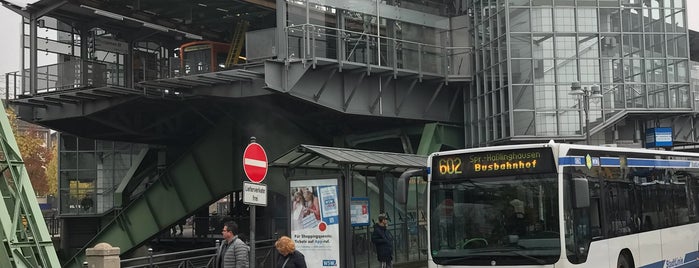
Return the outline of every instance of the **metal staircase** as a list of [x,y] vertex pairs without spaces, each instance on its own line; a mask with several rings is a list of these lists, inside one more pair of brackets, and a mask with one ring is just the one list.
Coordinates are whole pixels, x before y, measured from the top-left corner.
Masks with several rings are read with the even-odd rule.
[[241,187],[232,182],[234,169],[238,168],[231,165],[234,154],[234,144],[230,142],[231,123],[220,123],[198,141],[183,155],[171,165],[167,167],[155,181],[140,195],[129,202],[110,222],[106,223],[102,230],[63,266],[66,267],[80,267],[85,258],[85,250],[101,242],[106,242],[115,247],[119,247],[123,253],[140,245],[175,223],[182,218],[194,212],[199,208]]
[[0,164],[3,179],[0,183],[0,225],[0,239],[2,243],[0,250],[0,267],[60,267],[59,261],[29,178],[3,104],[0,101],[0,126],[2,133],[0,140],[0,147],[2,151],[0,158]]
[[232,38],[228,54],[226,59],[225,66],[229,68],[238,63],[242,50],[244,43],[245,35],[250,22],[243,20],[236,24],[233,38]]

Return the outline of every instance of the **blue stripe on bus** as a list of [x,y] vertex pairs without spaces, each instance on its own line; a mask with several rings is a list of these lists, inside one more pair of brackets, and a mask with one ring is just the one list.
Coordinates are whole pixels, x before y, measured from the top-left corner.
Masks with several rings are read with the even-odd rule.
[[665,260],[664,260],[657,262],[643,266],[642,266],[638,268],[664,268],[665,264]]
[[[646,167],[669,168],[699,168],[699,161],[681,160],[650,159],[633,158],[629,158],[626,162],[628,167]],[[593,157],[593,166],[612,167],[616,167],[620,166],[621,162],[620,158],[616,157],[598,157],[600,158]],[[585,166],[585,157],[581,156],[565,156],[563,157],[559,157],[559,166]],[[599,164],[596,163],[597,158]]]
[[620,159],[617,157],[600,157],[600,160],[601,166],[620,166]]
[[[673,263],[669,264],[674,268],[680,268],[699,267],[699,252],[695,251],[686,254],[681,264]],[[663,260],[657,262],[642,266],[638,268],[664,268],[666,265],[668,260]],[[676,261],[674,258],[672,261]]]
[[559,165],[564,166],[584,166],[585,161],[584,157],[572,156],[565,156],[563,157],[559,157]]
[[643,159],[631,158],[627,160],[628,167],[632,167],[636,166],[641,167],[684,167],[688,168],[691,164],[691,161],[683,160],[674,160],[652,159]]

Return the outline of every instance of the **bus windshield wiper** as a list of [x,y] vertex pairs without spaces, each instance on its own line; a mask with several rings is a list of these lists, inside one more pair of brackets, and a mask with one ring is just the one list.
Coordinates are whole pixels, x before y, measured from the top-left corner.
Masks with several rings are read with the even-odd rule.
[[516,255],[532,260],[541,265],[545,264],[545,261],[542,259],[537,258],[533,256],[522,253],[517,250],[519,249],[510,249],[508,250],[504,250],[503,252],[513,253]]
[[470,259],[480,255],[466,255],[468,256],[459,257],[446,260],[444,261],[438,263],[440,264],[449,264],[458,262]]
[[458,262],[470,259],[476,257],[483,257],[483,255],[477,253],[494,253],[500,252],[505,253],[512,253],[516,255],[520,256],[533,261],[541,265],[547,263],[542,259],[529,255],[519,252],[520,249],[492,249],[490,250],[484,250],[476,252],[477,254],[474,254],[456,258],[454,258],[442,261],[440,264],[449,264]]

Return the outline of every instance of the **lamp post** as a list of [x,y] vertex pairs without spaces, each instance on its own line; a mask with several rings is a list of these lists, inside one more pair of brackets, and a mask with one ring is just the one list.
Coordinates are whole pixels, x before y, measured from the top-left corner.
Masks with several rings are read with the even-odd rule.
[[594,99],[601,98],[602,96],[599,86],[593,84],[590,88],[586,87],[581,87],[580,82],[576,81],[571,83],[571,92],[568,94],[577,96],[579,102],[582,100],[583,103],[578,105],[582,107],[584,112],[585,120],[585,128],[586,144],[590,145],[590,127],[589,114],[590,98]]

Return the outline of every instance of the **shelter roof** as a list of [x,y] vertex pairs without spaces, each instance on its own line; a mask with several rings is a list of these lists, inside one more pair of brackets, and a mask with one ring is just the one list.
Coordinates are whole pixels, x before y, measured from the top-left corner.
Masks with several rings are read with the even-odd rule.
[[427,163],[427,157],[418,155],[362,150],[311,145],[299,145],[299,146],[281,156],[272,162],[271,166],[277,167],[296,168],[325,169],[340,169],[342,165],[348,165],[352,166],[352,170],[359,171],[403,172],[409,169],[420,168],[424,168]]

